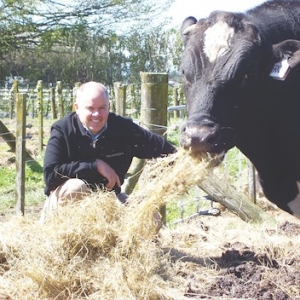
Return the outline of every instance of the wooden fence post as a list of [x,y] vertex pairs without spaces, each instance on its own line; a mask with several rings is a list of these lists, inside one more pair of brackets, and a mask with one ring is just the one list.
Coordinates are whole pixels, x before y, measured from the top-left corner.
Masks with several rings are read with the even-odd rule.
[[52,87],[50,89],[50,95],[51,109],[52,119],[57,119],[57,114],[55,102],[55,89],[56,88]]
[[121,116],[125,116],[126,114],[126,91],[127,87],[126,85],[122,85],[120,82],[116,82],[114,83],[115,101],[115,106],[116,114],[120,115]]
[[26,123],[26,106],[27,94],[18,94],[16,105],[16,165],[16,190],[15,188],[16,196],[16,204],[15,209],[17,214],[21,214],[24,215],[25,201],[25,154],[26,150],[25,145]]
[[[141,170],[145,164],[145,160],[134,158],[128,171],[127,174],[125,181],[122,187],[122,192],[123,192],[127,194],[131,194],[140,176]],[[114,84],[115,104],[115,110],[116,114],[123,116],[127,115],[126,114],[126,92],[127,86],[123,85],[119,82],[115,82]]]
[[247,158],[248,174],[248,194],[249,198],[255,205],[257,201],[256,196],[256,177],[255,175],[256,171],[254,166],[250,160],[248,159]]
[[61,81],[57,81],[56,90],[58,102],[59,110],[59,116],[61,119],[64,115],[63,100],[62,91],[63,87],[62,89],[62,83]]
[[15,109],[15,104],[17,100],[18,90],[18,80],[14,79],[13,84],[11,88],[12,95],[10,110],[10,117],[12,120],[13,116]]
[[39,129],[39,148],[40,154],[43,150],[43,81],[41,80],[39,80],[37,84],[37,93],[38,111]]
[[167,123],[168,92],[168,73],[147,73],[141,72],[141,116],[141,120],[142,126],[149,130],[158,134],[164,135],[166,131]]
[[[178,106],[179,104],[178,93],[178,89],[177,87],[173,87],[173,104],[174,106]],[[179,117],[179,112],[178,110],[174,110],[174,117],[175,119]]]
[[198,186],[215,200],[234,212],[243,220],[247,222],[258,223],[268,222],[273,223],[275,222],[275,219],[269,215],[256,205],[247,198],[243,193],[239,193],[236,189],[225,181],[220,180],[220,178],[213,173],[209,171],[207,175],[202,178],[197,184]]
[[115,111],[115,95],[114,86],[110,87],[112,86],[108,87],[109,96],[110,102],[110,111],[115,113],[116,109]]
[[[165,135],[167,126],[167,118],[168,96],[168,73],[149,73],[141,72],[141,118],[141,125],[145,128],[151,131],[161,135]],[[160,213],[162,217],[162,222],[166,225],[166,207],[165,205],[160,209]]]
[[130,95],[131,105],[131,114],[132,118],[138,118],[140,110],[136,95],[136,89],[134,84],[130,84],[128,87]]
[[81,84],[81,82],[76,82],[74,85],[74,87],[72,93],[72,111],[75,111],[75,109],[74,105],[76,101],[77,93],[77,91]]
[[[181,84],[178,88],[178,94],[179,100],[178,98],[179,105],[181,105],[185,104],[184,101],[185,103],[184,98],[183,87]],[[185,114],[183,110],[180,110],[180,111],[179,115],[181,119],[183,119]]]
[[[0,134],[1,136],[8,145],[10,147],[11,151],[16,152],[16,139],[15,137],[3,123],[0,119]],[[30,155],[26,149],[25,150],[25,154],[24,152],[25,160],[28,161],[34,162],[35,165],[40,167],[39,163]]]
[[35,100],[32,96],[31,101],[31,117],[34,118],[35,118]]

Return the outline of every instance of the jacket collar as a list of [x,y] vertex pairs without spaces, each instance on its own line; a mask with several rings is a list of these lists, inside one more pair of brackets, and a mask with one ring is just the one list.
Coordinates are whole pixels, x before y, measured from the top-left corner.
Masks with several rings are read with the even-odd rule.
[[[96,139],[106,131],[108,127],[108,120],[107,122],[102,130],[95,136],[89,131],[87,127],[83,125],[78,116],[76,112],[71,113],[73,114],[72,119],[73,117],[73,122],[74,130],[77,131],[77,128],[81,134],[81,135],[85,136],[87,135],[93,139]],[[112,113],[108,114],[111,115],[111,114]]]

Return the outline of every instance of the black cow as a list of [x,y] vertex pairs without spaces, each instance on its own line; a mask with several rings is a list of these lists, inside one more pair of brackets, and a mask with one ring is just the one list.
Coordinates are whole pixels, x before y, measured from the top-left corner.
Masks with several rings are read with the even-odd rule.
[[185,78],[184,89],[187,102],[188,119],[182,128],[181,145],[195,153],[205,152],[221,157],[231,148],[236,146],[251,160],[257,169],[262,187],[267,198],[284,210],[300,218],[300,68],[300,0],[271,0],[244,13],[236,13],[220,11],[212,12],[208,18],[198,20],[190,16],[183,23],[181,29],[184,45],[181,68]]

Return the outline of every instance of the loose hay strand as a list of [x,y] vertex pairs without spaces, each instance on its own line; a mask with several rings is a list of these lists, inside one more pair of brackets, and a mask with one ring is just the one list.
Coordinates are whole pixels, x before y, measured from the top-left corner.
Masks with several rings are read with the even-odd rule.
[[[44,299],[48,298],[59,299],[79,299],[83,298],[96,299],[148,299],[173,299],[171,289],[167,287],[159,274],[164,272],[160,263],[164,256],[153,240],[159,229],[154,216],[161,206],[165,204],[169,197],[185,192],[189,185],[194,184],[196,179],[186,184],[192,177],[194,170],[188,156],[178,154],[158,160],[151,164],[147,185],[130,196],[130,203],[126,206],[119,203],[111,193],[98,192],[79,203],[69,204],[65,207],[59,207],[58,212],[41,227],[34,222],[30,222],[26,219],[15,219],[8,222],[0,229],[1,238],[1,246],[0,250],[3,254],[7,270],[3,272],[7,293],[11,294],[13,299],[25,299],[30,294],[35,299]],[[185,170],[184,178],[179,176]],[[187,179],[187,170],[191,176]]]
[[131,219],[124,219],[125,237],[124,235],[122,241],[124,249],[132,244],[134,239],[141,239],[150,238],[157,233],[159,225],[155,219],[155,215],[163,205],[167,203],[169,199],[173,199],[187,192],[190,187],[201,181],[204,176],[207,176],[207,163],[200,159],[191,157],[186,151],[182,150],[170,156],[160,159],[151,164],[147,174],[146,185],[134,191],[130,197],[129,207]]

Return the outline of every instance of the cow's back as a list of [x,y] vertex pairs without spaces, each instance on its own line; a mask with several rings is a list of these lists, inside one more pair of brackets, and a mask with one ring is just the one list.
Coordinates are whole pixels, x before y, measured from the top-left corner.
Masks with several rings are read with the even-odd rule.
[[268,1],[250,10],[248,10],[246,14],[250,21],[256,25],[261,33],[273,44],[278,43],[284,40],[289,39],[300,39],[300,0],[271,0],[273,1]]

